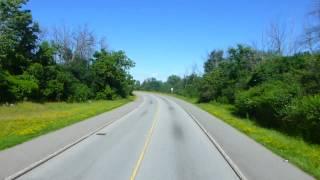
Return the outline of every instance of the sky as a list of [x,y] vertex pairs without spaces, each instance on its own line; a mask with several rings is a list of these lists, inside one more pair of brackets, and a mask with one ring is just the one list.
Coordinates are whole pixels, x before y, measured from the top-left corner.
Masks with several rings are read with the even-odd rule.
[[26,7],[32,11],[34,20],[40,23],[40,26],[49,29],[53,27],[63,25],[73,28],[86,24],[98,37],[105,37],[109,48],[113,50],[123,50],[137,65],[130,71],[134,78],[141,81],[150,76],[164,81],[169,75],[174,74],[181,76],[190,73],[194,68],[201,72],[203,68],[203,64],[209,52],[214,49],[226,49],[239,43],[246,44],[259,44],[266,29],[273,22],[290,24],[299,34],[312,4],[312,0],[160,0],[156,1],[146,0],[57,0],[30,0]]

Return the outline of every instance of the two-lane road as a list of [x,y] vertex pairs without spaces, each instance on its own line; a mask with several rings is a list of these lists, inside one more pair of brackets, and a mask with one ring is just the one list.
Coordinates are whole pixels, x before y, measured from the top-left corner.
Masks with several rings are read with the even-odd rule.
[[192,179],[215,179],[219,180],[224,179],[230,180],[239,179],[235,172],[205,134],[188,114],[178,105],[168,98],[162,97],[155,95],[143,93],[139,93],[144,102],[138,108],[122,118],[118,120],[81,142],[43,164],[23,175],[19,179],[94,179],[107,179],[118,180],[133,179],[150,180],[179,179],[183,180]]
[[137,100],[114,110],[88,119],[51,133],[39,137],[35,139],[0,152],[0,178],[31,180],[80,180],[84,179],[123,180],[199,180],[232,180],[237,179],[260,180],[312,180],[313,178],[227,124],[193,105],[172,97],[151,93],[137,92]]

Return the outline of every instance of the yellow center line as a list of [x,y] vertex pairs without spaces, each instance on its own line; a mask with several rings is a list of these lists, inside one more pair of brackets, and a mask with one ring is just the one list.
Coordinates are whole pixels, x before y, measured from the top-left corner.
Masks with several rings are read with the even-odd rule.
[[136,177],[142,162],[142,161],[144,158],[146,152],[150,143],[152,135],[154,131],[156,124],[158,120],[157,116],[159,111],[158,106],[157,107],[156,112],[154,117],[153,118],[153,122],[151,128],[149,129],[147,137],[143,148],[141,153],[140,154],[139,158],[132,173],[130,177],[130,180],[135,180]]

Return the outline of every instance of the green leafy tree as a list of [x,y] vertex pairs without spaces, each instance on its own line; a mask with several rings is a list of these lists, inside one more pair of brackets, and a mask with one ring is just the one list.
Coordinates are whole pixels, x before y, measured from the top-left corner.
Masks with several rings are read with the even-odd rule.
[[94,59],[91,68],[93,80],[92,78],[92,85],[94,92],[101,93],[99,94],[109,92],[109,87],[116,94],[117,94],[121,97],[126,97],[130,94],[133,89],[134,82],[131,76],[128,72],[130,68],[134,67],[134,62],[126,56],[123,51],[109,52],[104,50],[99,51],[94,54]]
[[170,92],[170,89],[173,88],[174,92],[179,93],[181,94],[182,88],[183,90],[182,84],[183,86],[182,81],[182,80],[179,76],[175,75],[172,75],[168,77],[166,83],[168,87],[167,91]]
[[55,50],[49,42],[45,41],[41,43],[39,47],[39,50],[36,52],[34,60],[35,63],[39,63],[44,66],[47,66],[56,64],[54,60]]
[[36,47],[36,42],[38,38],[39,28],[37,23],[33,22],[31,12],[28,10],[21,9],[23,5],[26,4],[27,0],[2,0],[0,3],[0,63],[3,69],[8,70],[12,74],[22,74],[23,72],[28,66],[32,61],[34,55],[34,51]]
[[141,88],[141,84],[139,80],[135,80],[134,83],[134,90],[140,90]]
[[305,93],[309,95],[319,94],[320,92],[320,56],[318,55],[314,55],[316,56],[306,56],[305,59],[307,59],[303,62],[306,62],[305,69],[304,67],[301,71],[300,69],[301,76],[300,81],[305,90]]
[[199,97],[199,91],[201,79],[201,76],[198,75],[194,73],[193,73],[184,77],[183,76],[182,83],[183,84],[182,93],[180,94],[190,97]]
[[209,55],[207,60],[204,64],[204,72],[207,73],[211,72],[214,68],[217,68],[220,63],[224,60],[223,55],[224,54],[222,50],[213,50]]
[[[55,31],[51,41],[38,42],[38,36],[40,31],[37,23],[33,21],[31,11],[24,8],[28,0],[0,0],[0,94],[0,102],[9,102],[18,101],[26,99],[40,101],[83,101],[93,98],[113,99],[117,97],[126,97],[131,94],[134,88],[134,82],[133,78],[129,73],[130,68],[134,67],[134,62],[125,55],[124,51],[116,51],[108,52],[104,50],[99,51],[92,57],[96,43],[93,33],[85,26],[71,34],[66,31]],[[75,45],[74,50],[71,44]]]
[[155,78],[146,78],[148,79],[144,80],[141,86],[142,90],[153,91],[162,91],[163,87],[163,83]]

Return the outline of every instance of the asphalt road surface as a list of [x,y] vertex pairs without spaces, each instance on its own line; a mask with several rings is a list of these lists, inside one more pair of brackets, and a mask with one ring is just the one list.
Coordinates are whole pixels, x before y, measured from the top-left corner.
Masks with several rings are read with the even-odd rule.
[[238,179],[236,174],[217,149],[194,121],[180,106],[169,100],[152,95],[147,94],[143,96],[144,101],[138,110],[106,127],[90,137],[21,177],[18,179],[110,179],[115,180],[134,179],[149,180],[180,179],[184,180],[191,179],[215,179],[219,180],[224,179]]
[[[45,180],[83,179],[138,180],[204,180],[208,179],[213,180],[256,179],[314,179],[272,153],[229,126],[217,120],[193,106],[172,98],[155,94],[139,92],[140,104],[130,112],[101,129],[90,136],[49,160],[17,178],[30,180],[34,179]],[[197,121],[198,117],[205,122]],[[214,140],[215,135],[219,141]],[[206,124],[208,121],[214,124]]]

